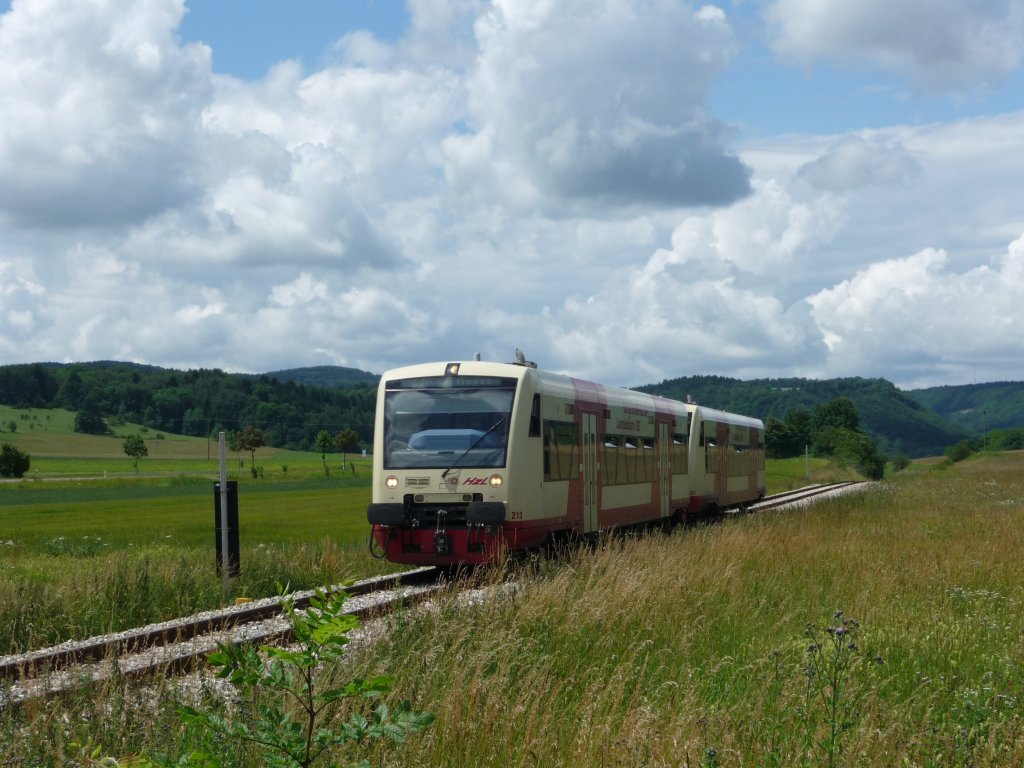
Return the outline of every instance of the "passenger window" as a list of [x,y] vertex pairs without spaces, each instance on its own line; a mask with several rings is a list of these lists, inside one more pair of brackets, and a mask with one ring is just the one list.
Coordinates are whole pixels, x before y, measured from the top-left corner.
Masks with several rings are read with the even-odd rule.
[[576,424],[566,422],[544,421],[544,473],[546,481],[561,481],[577,479],[579,472],[578,450],[579,436],[579,430]]

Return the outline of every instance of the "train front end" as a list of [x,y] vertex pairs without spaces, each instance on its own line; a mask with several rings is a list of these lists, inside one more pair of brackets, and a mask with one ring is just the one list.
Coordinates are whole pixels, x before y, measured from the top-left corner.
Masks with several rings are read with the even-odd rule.
[[517,396],[526,369],[515,365],[471,361],[467,362],[425,364],[396,369],[383,375],[379,387],[376,413],[373,465],[373,497],[366,516],[373,527],[371,545],[375,554],[396,563],[445,565],[476,564],[492,559],[509,546],[505,530],[509,486],[510,437],[514,436]]

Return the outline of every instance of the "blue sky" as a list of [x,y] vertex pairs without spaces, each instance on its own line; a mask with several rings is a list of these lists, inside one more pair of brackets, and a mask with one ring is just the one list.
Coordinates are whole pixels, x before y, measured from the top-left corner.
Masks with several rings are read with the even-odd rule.
[[[966,94],[922,93],[909,88],[900,78],[876,66],[866,64],[841,67],[821,62],[805,65],[780,60],[765,46],[763,21],[754,2],[739,2],[722,6],[728,9],[736,26],[739,50],[735,59],[710,88],[710,102],[717,117],[755,136],[791,132],[834,133],[899,124],[917,125],[1017,109],[1024,101],[1024,74],[1019,70],[995,84]],[[403,0],[305,0],[293,4],[268,0],[193,0],[178,31],[184,41],[207,43],[212,49],[214,70],[248,80],[261,79],[274,64],[287,59],[299,60],[308,71],[330,62],[332,47],[342,31],[366,30],[382,41],[392,43],[400,39],[410,20]]]
[[429,359],[509,359],[517,346],[544,367],[625,386],[696,373],[751,377],[882,376],[906,387],[1024,378],[1024,201],[1018,193],[1024,165],[1024,0],[860,0],[725,0],[718,4],[660,0],[358,0],[287,3],[265,0],[0,0],[0,357],[5,361],[123,359],[159,365],[253,371],[335,363],[373,371]]
[[214,51],[213,64],[215,71],[249,80],[262,78],[274,64],[287,59],[299,59],[308,70],[320,67],[328,60],[331,47],[345,30],[366,29],[383,41],[395,42],[409,23],[404,3],[394,0],[303,0],[289,3],[276,0],[193,0],[178,31],[184,41],[206,43]]

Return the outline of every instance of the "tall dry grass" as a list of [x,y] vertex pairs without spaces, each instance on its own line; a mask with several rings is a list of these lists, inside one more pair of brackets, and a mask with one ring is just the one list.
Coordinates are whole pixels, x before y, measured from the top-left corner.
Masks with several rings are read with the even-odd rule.
[[297,591],[337,583],[361,575],[369,560],[364,543],[341,545],[329,537],[317,542],[243,547],[241,576],[230,581],[230,594],[225,598],[222,579],[215,569],[215,553],[210,549],[158,545],[110,551],[59,551],[19,554],[16,562],[7,564],[13,574],[0,582],[0,655],[20,653],[73,639],[83,639],[217,608],[236,596],[266,597],[278,594],[279,583]]
[[[636,765],[1024,765],[1024,741],[1017,697],[1024,673],[1022,535],[1024,499],[1019,460],[999,459],[945,473],[932,473],[794,511],[682,532],[671,537],[606,542],[563,567],[547,564],[517,592],[497,597],[470,610],[452,606],[408,621],[364,660],[366,665],[386,665],[399,675],[399,687],[439,718],[429,737],[411,743],[395,764],[553,766]],[[836,610],[861,621],[854,651],[843,645],[842,669],[827,681],[826,659],[809,657],[808,645],[830,639],[827,629],[840,623]]]
[[[1018,693],[1024,673],[1024,569],[1021,564],[1024,488],[1021,457],[1002,456],[898,478],[873,489],[808,507],[638,539],[607,539],[568,558],[497,569],[483,580],[487,598],[436,600],[428,610],[411,609],[390,621],[392,632],[352,648],[348,667],[332,675],[394,674],[396,694],[438,717],[433,727],[395,751],[372,748],[366,756],[374,765],[515,766],[1004,766],[1024,764],[1024,738]],[[44,763],[71,764],[52,757],[70,729],[106,741],[121,751],[182,753],[189,739],[162,707],[148,718],[102,714],[112,708],[94,702],[87,718],[66,722],[67,708],[39,708],[1,733],[33,733],[26,754],[48,756]]]

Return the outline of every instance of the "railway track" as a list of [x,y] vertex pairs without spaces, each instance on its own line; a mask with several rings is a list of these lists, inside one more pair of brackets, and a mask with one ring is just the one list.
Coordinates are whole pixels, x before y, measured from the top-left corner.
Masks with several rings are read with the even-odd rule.
[[[189,673],[221,642],[270,644],[288,642],[291,627],[283,615],[279,598],[270,598],[82,641],[70,641],[57,646],[11,656],[0,657],[0,710],[36,698],[53,696],[82,685],[112,679],[142,679],[159,674],[172,675]],[[434,594],[445,587],[436,568],[426,567],[398,574],[361,581],[344,588],[349,597],[346,612],[359,616],[381,615]],[[746,507],[728,512],[726,516],[760,512],[807,503],[812,499],[859,485],[855,481],[811,486],[773,495]],[[311,590],[293,594],[295,606],[302,609],[316,592]]]
[[[287,642],[290,636],[290,625],[283,615],[280,598],[269,598],[82,641],[71,641],[52,647],[17,655],[0,657],[0,709],[32,699],[54,696],[86,683],[99,683],[112,678],[128,679],[189,673],[220,642],[273,644]],[[343,588],[349,596],[345,612],[358,616],[380,615],[425,598],[444,588],[437,568],[421,568],[413,571],[361,581]],[[292,594],[296,608],[305,608],[316,592],[311,590]]]
[[850,489],[856,486],[865,485],[860,481],[846,481],[842,482],[812,485],[766,497],[759,502],[753,503],[747,507],[746,512],[759,512],[791,506],[798,506],[818,497],[830,495]]

